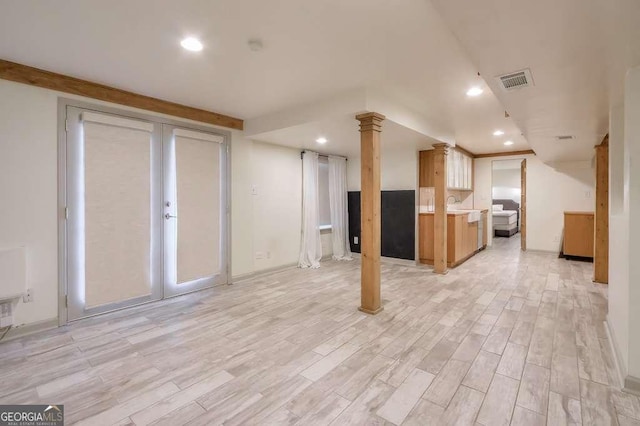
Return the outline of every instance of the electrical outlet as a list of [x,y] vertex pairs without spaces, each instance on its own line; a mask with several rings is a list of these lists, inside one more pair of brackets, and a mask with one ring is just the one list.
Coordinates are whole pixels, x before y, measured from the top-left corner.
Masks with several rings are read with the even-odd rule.
[[553,242],[557,243],[560,242],[560,237],[561,236],[557,235],[555,236],[554,237]]
[[33,302],[33,289],[27,289],[23,296],[23,302],[26,303]]
[[0,304],[0,317],[3,317],[10,316],[12,312],[12,307],[11,302],[7,302]]
[[255,252],[255,259],[259,260],[260,259],[264,259],[265,257],[265,253],[263,252]]
[[589,199],[590,197],[591,199],[591,191],[585,191],[585,198]]
[[11,302],[8,302],[0,304],[0,327],[2,328],[7,327],[13,325],[12,304]]
[[258,195],[258,190],[257,185],[252,185],[251,190],[251,194],[254,195]]
[[354,236],[354,244],[357,244],[355,245],[359,244],[359,240],[358,236]]

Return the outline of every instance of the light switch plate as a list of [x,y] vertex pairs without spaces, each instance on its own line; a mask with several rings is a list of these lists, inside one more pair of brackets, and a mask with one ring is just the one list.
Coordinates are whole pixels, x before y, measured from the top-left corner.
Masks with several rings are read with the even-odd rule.
[[359,238],[356,236],[354,236],[354,244],[359,244]]

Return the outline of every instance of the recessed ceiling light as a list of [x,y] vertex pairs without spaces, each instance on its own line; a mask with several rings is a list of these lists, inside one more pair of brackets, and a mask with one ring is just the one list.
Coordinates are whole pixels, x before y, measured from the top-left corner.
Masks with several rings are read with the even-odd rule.
[[327,141],[327,139],[323,137],[318,137],[320,138],[316,139],[316,142],[320,144],[325,144]]
[[187,37],[181,41],[181,46],[185,49],[191,51],[200,51],[204,48],[203,47],[202,43],[197,39],[193,37]]
[[493,135],[496,136],[500,136],[504,135],[504,131],[500,130],[497,130],[493,132]]
[[509,140],[510,141],[506,141],[505,140],[504,145],[507,146],[513,145],[514,142],[513,142]]
[[478,96],[483,93],[483,89],[482,89],[478,87],[472,87],[466,92],[467,96],[474,97]]

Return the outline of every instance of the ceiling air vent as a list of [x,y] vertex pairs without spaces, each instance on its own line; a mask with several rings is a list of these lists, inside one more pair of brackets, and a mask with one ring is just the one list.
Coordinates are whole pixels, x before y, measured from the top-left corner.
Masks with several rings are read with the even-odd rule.
[[562,135],[560,136],[556,136],[557,140],[561,141],[566,140],[570,140],[574,139],[574,136],[570,135]]
[[516,89],[533,85],[533,80],[529,68],[524,70],[500,76],[498,78],[500,82],[503,89],[509,91]]

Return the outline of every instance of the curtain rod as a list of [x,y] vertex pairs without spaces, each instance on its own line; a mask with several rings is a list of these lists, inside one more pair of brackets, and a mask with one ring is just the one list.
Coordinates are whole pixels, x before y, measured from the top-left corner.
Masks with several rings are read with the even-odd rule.
[[[319,157],[323,157],[328,158],[330,155],[322,154],[318,154]],[[348,161],[348,158],[346,157],[334,155],[331,155],[332,156],[343,158],[347,161]],[[300,155],[301,157],[302,160],[303,158],[303,156],[306,151],[307,150],[303,150]],[[310,151],[313,152],[315,151]]]

